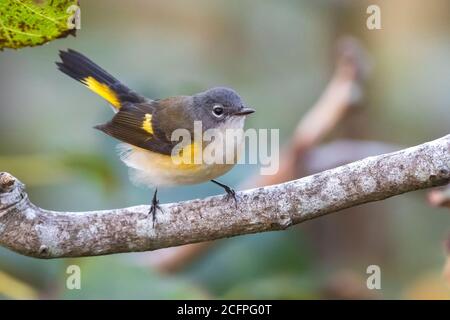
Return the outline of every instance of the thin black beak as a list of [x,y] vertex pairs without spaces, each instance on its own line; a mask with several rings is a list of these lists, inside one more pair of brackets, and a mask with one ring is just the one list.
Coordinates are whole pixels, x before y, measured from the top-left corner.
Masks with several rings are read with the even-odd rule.
[[243,107],[245,108],[243,108],[237,112],[236,112],[232,115],[239,116],[243,116],[251,114],[255,112],[255,110],[251,108]]

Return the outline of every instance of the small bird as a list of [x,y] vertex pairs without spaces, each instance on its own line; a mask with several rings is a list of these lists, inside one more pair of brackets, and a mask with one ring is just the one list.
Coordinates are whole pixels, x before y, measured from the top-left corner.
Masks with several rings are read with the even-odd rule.
[[[83,84],[109,102],[113,108],[115,114],[109,122],[93,127],[123,142],[118,147],[121,160],[130,168],[130,179],[135,183],[155,188],[149,213],[152,214],[154,225],[156,217],[156,209],[161,210],[157,196],[158,187],[195,184],[210,181],[220,186],[226,191],[228,198],[233,198],[237,204],[234,190],[228,186],[219,182],[214,179],[228,172],[236,162],[243,139],[243,129],[246,116],[256,111],[245,106],[240,96],[232,89],[224,87],[215,87],[191,96],[176,96],[163,99],[149,99],[130,89],[85,56],[75,50],[69,49],[65,51],[60,51],[61,62],[56,62],[59,70]],[[209,129],[216,129],[223,133],[228,129],[241,129],[237,139],[227,141],[223,157],[232,156],[234,161],[218,163],[179,162],[173,161],[173,151],[179,142],[171,139],[173,132],[178,129],[184,129],[195,137],[195,121],[200,121],[203,134]],[[195,140],[181,149],[180,154],[192,160],[209,145]],[[220,139],[209,141],[218,143]]]

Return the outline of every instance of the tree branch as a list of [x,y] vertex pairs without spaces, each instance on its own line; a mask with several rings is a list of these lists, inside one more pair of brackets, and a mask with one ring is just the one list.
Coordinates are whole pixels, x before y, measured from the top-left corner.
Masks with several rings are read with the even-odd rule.
[[48,211],[37,207],[29,201],[23,184],[7,173],[0,173],[0,245],[22,254],[42,258],[88,256],[126,252],[144,251],[245,234],[285,229],[292,225],[346,208],[369,202],[383,199],[410,191],[446,184],[450,181],[450,134],[437,140],[393,153],[368,158],[297,180],[277,185],[238,192],[238,210],[232,201],[227,201],[224,196],[215,196],[204,199],[161,205],[164,213],[158,212],[156,227],[152,228],[152,220],[148,215],[149,206],[139,206],[121,209],[73,213]]

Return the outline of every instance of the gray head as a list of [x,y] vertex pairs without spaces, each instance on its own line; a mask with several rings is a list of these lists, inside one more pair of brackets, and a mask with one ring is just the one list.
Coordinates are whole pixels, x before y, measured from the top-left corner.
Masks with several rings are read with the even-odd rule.
[[199,119],[207,120],[206,122],[212,126],[225,122],[228,120],[238,117],[242,117],[254,112],[254,110],[245,106],[240,96],[232,89],[224,87],[215,87],[201,93],[194,95],[194,109]]

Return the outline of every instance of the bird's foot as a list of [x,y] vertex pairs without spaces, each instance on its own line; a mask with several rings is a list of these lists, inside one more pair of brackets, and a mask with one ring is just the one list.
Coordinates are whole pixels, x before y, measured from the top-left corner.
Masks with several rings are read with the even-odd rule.
[[224,184],[218,182],[214,180],[212,180],[210,181],[220,186],[224,189],[227,194],[226,196],[225,196],[228,201],[231,199],[233,199],[235,204],[236,209],[238,208],[237,203],[237,198],[235,190],[228,186]]
[[152,217],[152,225],[153,229],[155,227],[156,217],[156,212],[158,209],[161,213],[165,213],[159,205],[159,201],[157,198],[157,189],[156,189],[152,199],[151,208],[150,206],[149,215],[153,216]]

